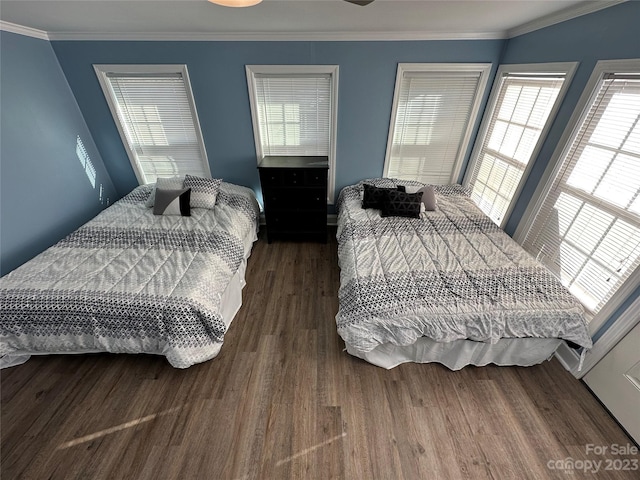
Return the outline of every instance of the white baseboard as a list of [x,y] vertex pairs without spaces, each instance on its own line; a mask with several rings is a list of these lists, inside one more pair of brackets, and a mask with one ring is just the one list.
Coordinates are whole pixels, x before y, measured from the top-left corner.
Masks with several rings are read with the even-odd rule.
[[579,378],[581,372],[578,372],[579,360],[580,359],[579,355],[575,350],[570,348],[566,343],[567,342],[562,342],[555,354],[556,358],[560,361],[564,368],[577,378]]
[[638,297],[618,318],[614,324],[604,332],[604,334],[594,343],[593,347],[586,355],[582,371],[579,374],[578,378],[582,378],[587,373],[620,341],[640,322],[640,297]]

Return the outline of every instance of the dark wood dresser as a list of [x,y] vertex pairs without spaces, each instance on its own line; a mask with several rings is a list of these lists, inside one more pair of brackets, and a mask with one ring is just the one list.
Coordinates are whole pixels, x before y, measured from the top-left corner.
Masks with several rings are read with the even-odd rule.
[[265,156],[258,166],[263,196],[267,230],[267,239],[269,243],[275,238],[300,239],[311,239],[327,242],[327,198],[328,160],[327,156],[307,156],[303,157],[285,156]]

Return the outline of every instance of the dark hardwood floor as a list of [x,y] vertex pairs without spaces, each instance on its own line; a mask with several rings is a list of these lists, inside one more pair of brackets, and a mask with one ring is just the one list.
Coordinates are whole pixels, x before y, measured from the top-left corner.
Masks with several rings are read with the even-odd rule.
[[8,479],[409,479],[640,478],[639,471],[604,471],[605,461],[597,474],[566,473],[561,462],[569,458],[579,462],[639,458],[635,456],[602,456],[586,451],[587,445],[603,446],[631,444],[627,436],[580,382],[567,373],[556,360],[532,368],[468,367],[455,373],[437,364],[405,364],[388,371],[347,355],[335,327],[339,278],[335,238],[326,244],[274,242],[269,246],[263,238],[255,244],[249,263],[243,306],[229,330],[219,357],[182,371],[172,368],[162,356],[104,355],[34,357],[26,364],[1,371],[1,479]]

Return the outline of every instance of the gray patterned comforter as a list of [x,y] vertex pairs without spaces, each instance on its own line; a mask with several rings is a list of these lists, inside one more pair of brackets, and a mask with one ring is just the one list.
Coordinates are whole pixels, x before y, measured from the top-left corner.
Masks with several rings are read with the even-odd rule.
[[[527,253],[478,209],[461,186],[436,186],[437,210],[422,213],[420,219],[393,217],[381,218],[379,210],[361,208],[362,183],[370,183],[385,187],[396,186],[396,181],[376,178],[343,188],[338,199],[338,250],[341,275],[337,321],[338,332],[347,344],[363,354],[382,344],[411,345],[422,335],[441,342],[465,339],[495,344],[501,338],[533,337],[538,338],[561,338],[587,348],[592,346],[581,305],[550,272]],[[404,185],[423,185],[416,182],[400,181]]]
[[226,326],[220,313],[222,294],[249,252],[257,231],[258,207],[253,191],[223,182],[214,210],[192,209],[192,217],[156,216],[144,204],[153,186],[140,186],[70,235],[22,266],[0,279],[0,355],[8,357],[36,353],[80,353],[84,352],[147,353],[164,355],[174,367],[183,368],[216,357],[223,342]]

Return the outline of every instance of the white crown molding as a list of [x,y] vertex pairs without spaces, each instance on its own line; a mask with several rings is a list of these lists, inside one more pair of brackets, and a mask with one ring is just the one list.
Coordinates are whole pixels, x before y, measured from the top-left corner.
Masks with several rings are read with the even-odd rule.
[[614,6],[615,5],[626,2],[628,0],[600,0],[578,5],[556,13],[542,17],[509,30],[506,33],[507,38],[513,38],[528,33],[575,18]]
[[12,23],[0,20],[0,30],[8,32],[45,40],[50,40],[49,35],[45,31]]
[[415,32],[276,32],[193,33],[108,33],[82,32],[78,33],[70,32],[49,32],[49,39],[53,41],[75,40],[110,41],[409,41],[432,40],[482,40],[503,39],[507,38],[504,32],[492,32],[470,33],[459,32],[449,33]]
[[354,32],[231,32],[224,33],[204,32],[162,32],[144,33],[124,32],[120,33],[108,32],[49,32],[0,20],[0,30],[51,41],[59,40],[80,41],[86,40],[119,41],[414,41],[437,40],[499,40],[512,38],[628,1],[629,0],[599,0],[575,6],[554,14],[549,15],[506,31],[488,32],[428,32],[416,31],[408,32],[386,31]]

